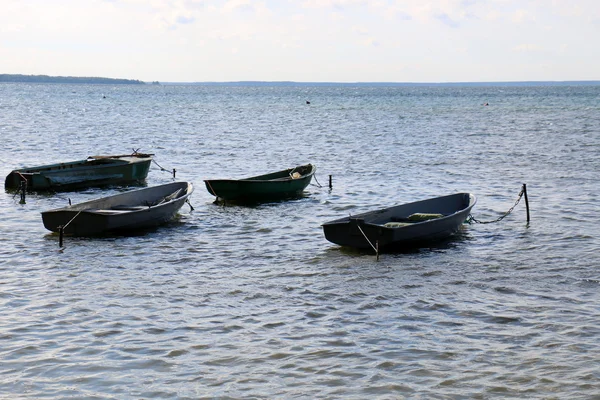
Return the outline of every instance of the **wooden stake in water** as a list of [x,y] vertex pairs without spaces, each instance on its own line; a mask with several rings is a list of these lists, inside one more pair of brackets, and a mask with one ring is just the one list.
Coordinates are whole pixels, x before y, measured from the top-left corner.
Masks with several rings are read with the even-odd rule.
[[25,204],[26,202],[26,193],[27,181],[21,181],[20,186],[21,191],[20,204]]
[[329,175],[329,188],[332,189],[332,175]]
[[529,224],[530,220],[530,214],[528,198],[527,193],[526,186],[525,182],[522,187],[525,200],[526,209],[527,217],[527,221]]

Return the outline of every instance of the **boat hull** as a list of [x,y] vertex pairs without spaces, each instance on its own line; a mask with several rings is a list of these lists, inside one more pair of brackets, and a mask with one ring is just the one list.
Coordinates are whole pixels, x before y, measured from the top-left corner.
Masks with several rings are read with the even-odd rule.
[[131,155],[129,156],[101,156],[91,157],[85,160],[38,166],[14,170],[5,178],[5,188],[8,190],[21,188],[22,182],[27,182],[27,189],[35,191],[62,191],[80,189],[90,187],[110,185],[126,184],[145,181],[153,158],[149,155]]
[[177,182],[164,185],[134,190],[115,195],[77,204],[67,207],[42,212],[43,225],[52,232],[59,232],[62,226],[64,234],[75,236],[90,236],[141,230],[161,225],[173,219],[186,201],[193,192],[193,184],[186,182]]
[[[447,238],[456,233],[467,218],[476,202],[475,196],[468,193],[454,194],[369,212],[339,219],[324,223],[322,227],[327,240],[338,245],[362,249],[371,249],[378,246],[379,251],[410,247],[417,247]],[[410,221],[408,217],[415,214],[428,215],[441,215],[432,219],[420,221]]]
[[[221,179],[204,181],[208,192],[222,201],[266,201],[286,198],[295,197],[301,194],[311,181],[316,169],[313,165],[306,165],[293,168],[268,174],[237,180]],[[299,177],[292,178],[293,173],[298,171]]]

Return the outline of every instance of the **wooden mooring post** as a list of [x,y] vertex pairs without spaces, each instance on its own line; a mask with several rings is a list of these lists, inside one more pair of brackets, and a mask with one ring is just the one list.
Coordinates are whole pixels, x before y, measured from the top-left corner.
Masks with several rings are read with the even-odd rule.
[[63,246],[64,228],[62,225],[60,226],[59,227],[59,247],[62,248]]
[[524,183],[522,188],[524,196],[526,208],[527,218],[527,223],[531,222],[530,221],[530,212],[528,198],[526,186],[526,184]]
[[26,195],[27,181],[21,181],[20,186],[20,204],[26,204]]

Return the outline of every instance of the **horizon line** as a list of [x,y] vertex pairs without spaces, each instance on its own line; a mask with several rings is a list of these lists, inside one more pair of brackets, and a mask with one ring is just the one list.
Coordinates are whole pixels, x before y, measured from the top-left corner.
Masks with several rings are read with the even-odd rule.
[[198,81],[163,81],[155,80],[147,81],[138,79],[85,76],[64,76],[12,74],[0,73],[0,82],[40,82],[57,83],[51,81],[58,81],[68,83],[75,83],[86,80],[95,81],[90,83],[125,83],[148,84],[181,85],[276,85],[320,86],[329,85],[347,86],[351,85],[358,86],[460,86],[486,85],[490,86],[533,85],[600,85],[600,79],[570,80],[526,80],[472,81],[401,81],[305,81],[283,80],[256,80]]
[[513,85],[536,84],[600,84],[600,80],[535,80],[513,81],[449,81],[445,82],[441,81],[437,82],[383,81],[348,81],[344,82],[328,81],[302,81],[282,80],[274,81],[252,80],[233,80],[231,81],[143,81],[150,84],[154,83],[170,85],[228,85],[235,84],[239,85],[246,84],[267,84],[290,85],[407,85],[416,85],[420,86],[435,85]]

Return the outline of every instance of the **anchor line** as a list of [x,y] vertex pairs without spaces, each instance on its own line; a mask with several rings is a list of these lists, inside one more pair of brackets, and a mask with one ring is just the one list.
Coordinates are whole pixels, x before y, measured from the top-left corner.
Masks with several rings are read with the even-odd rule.
[[75,221],[75,218],[84,210],[80,210],[69,222],[62,227],[63,231],[74,219]]
[[311,185],[317,187],[322,188],[323,186],[318,182],[316,174],[316,172],[313,176],[314,178],[317,183],[317,185],[315,185],[311,183]]
[[372,248],[376,253],[378,252],[377,249],[372,243],[364,232],[360,226],[361,225],[357,225],[358,228],[363,235],[364,237]]
[[511,213],[512,213],[516,206],[518,205],[524,194],[524,189],[522,189],[519,194],[517,199],[514,205],[506,212],[498,218],[496,220],[488,221],[482,221],[478,220],[470,214],[467,218],[466,223],[470,223],[472,222],[482,224],[487,224],[499,222],[509,215]]
[[164,168],[155,161],[157,160],[152,159],[152,162],[157,165],[160,169],[161,171],[170,172],[172,172]]

